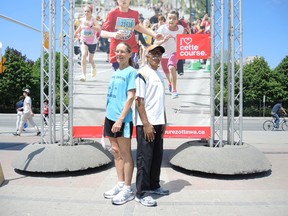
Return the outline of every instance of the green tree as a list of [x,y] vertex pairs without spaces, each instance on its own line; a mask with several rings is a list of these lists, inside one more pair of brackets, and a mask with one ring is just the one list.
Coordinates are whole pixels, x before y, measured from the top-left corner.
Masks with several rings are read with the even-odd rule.
[[277,92],[273,92],[275,93],[274,103],[277,101],[275,100],[283,99],[285,104],[286,101],[286,108],[288,105],[288,57],[287,55],[273,71],[273,74],[279,83],[278,84],[280,85],[281,89],[280,88]]
[[[6,69],[4,73],[0,74],[0,90],[1,94],[0,99],[1,103],[0,106],[0,110],[7,112],[7,111],[11,112],[15,111],[15,104],[18,100],[19,96],[22,95],[23,89],[27,88],[31,89],[32,97],[32,101],[34,96],[36,86],[39,86],[39,77],[33,77],[33,72],[32,74],[34,62],[30,60],[24,55],[20,52],[12,48],[7,47],[4,55],[6,59],[5,65]],[[39,94],[37,92],[35,95]]]
[[277,77],[275,77],[268,64],[263,57],[258,57],[260,58],[255,58],[252,62],[248,64],[243,67],[243,109],[244,115],[249,116],[255,116],[259,115],[262,111],[261,111],[263,96],[265,96],[267,104],[270,104],[274,99],[277,93],[282,87],[279,85]]
[[[60,111],[57,108],[61,107],[60,106],[60,53],[58,52],[56,52],[56,59],[55,65],[56,69],[55,72],[56,74],[55,79],[56,103],[56,111]],[[36,79],[40,80],[41,72],[41,60],[40,58],[34,63],[33,68],[33,73],[34,79]],[[36,87],[39,93],[39,95],[36,99],[36,102],[37,108],[40,108],[41,104],[40,97],[41,92],[40,89],[40,81],[37,87]],[[68,68],[68,67],[69,61],[68,63],[67,58],[64,58],[64,68]],[[45,94],[49,95],[48,94],[48,92],[49,90],[47,85],[44,90]],[[64,79],[68,82],[68,75],[66,72],[65,75]],[[67,85],[64,89],[64,91],[68,92],[68,90]],[[48,70],[48,65],[46,65],[46,70]],[[44,58],[48,58],[48,56],[44,56]]]

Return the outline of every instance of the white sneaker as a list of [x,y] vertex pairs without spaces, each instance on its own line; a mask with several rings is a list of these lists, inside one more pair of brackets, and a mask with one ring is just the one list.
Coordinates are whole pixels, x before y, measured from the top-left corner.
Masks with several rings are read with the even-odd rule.
[[80,81],[85,82],[86,80],[86,76],[84,74],[80,79]]
[[112,188],[112,189],[108,191],[103,194],[104,198],[111,199],[117,195],[121,190],[122,192],[123,187],[119,187],[118,184],[117,185]]
[[134,192],[133,194],[133,190],[121,190],[112,200],[112,204],[119,205],[125,204],[125,203],[134,199],[135,197]]
[[141,203],[143,205],[148,207],[157,206],[157,204],[156,200],[155,200],[150,196],[145,196],[140,198],[136,197],[135,196],[135,201]]
[[92,78],[96,76],[96,68],[91,68],[91,76]]

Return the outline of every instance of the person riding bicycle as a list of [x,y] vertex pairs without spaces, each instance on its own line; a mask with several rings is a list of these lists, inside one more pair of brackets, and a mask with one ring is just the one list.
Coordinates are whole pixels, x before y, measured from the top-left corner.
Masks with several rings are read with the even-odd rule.
[[271,113],[273,116],[275,120],[274,119],[275,128],[279,128],[279,124],[280,120],[279,116],[282,112],[285,115],[287,115],[287,113],[283,107],[282,105],[283,101],[281,100],[279,100],[273,107]]

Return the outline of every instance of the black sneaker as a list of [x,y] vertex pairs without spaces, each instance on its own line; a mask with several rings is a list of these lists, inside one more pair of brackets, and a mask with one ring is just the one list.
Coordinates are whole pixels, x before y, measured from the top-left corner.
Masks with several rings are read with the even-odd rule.
[[39,130],[36,135],[37,136],[39,136],[41,133]]
[[18,134],[17,132],[12,134],[15,136],[20,136],[20,134]]

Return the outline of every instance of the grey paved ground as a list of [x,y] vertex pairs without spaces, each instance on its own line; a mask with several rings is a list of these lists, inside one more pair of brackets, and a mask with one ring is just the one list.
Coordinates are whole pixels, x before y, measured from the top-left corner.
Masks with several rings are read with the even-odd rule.
[[[272,172],[250,176],[220,176],[189,172],[172,167],[169,163],[169,156],[176,147],[189,140],[181,139],[166,139],[164,157],[162,166],[161,183],[164,187],[170,189],[171,195],[162,197],[156,196],[158,206],[150,208],[145,207],[133,201],[121,206],[113,206],[110,200],[103,199],[102,194],[116,183],[116,174],[113,164],[96,169],[72,173],[52,174],[31,174],[15,172],[11,165],[12,161],[17,157],[17,153],[28,144],[39,141],[39,137],[34,136],[34,132],[21,137],[15,137],[6,133],[0,134],[0,160],[5,177],[5,181],[0,188],[0,216],[21,215],[104,215],[166,215],[274,215],[288,215],[288,174],[287,170],[288,158],[288,132],[244,131],[244,141],[260,149],[272,163]],[[135,160],[135,139],[133,139],[133,155]],[[135,171],[133,181],[133,188],[135,181]]]

